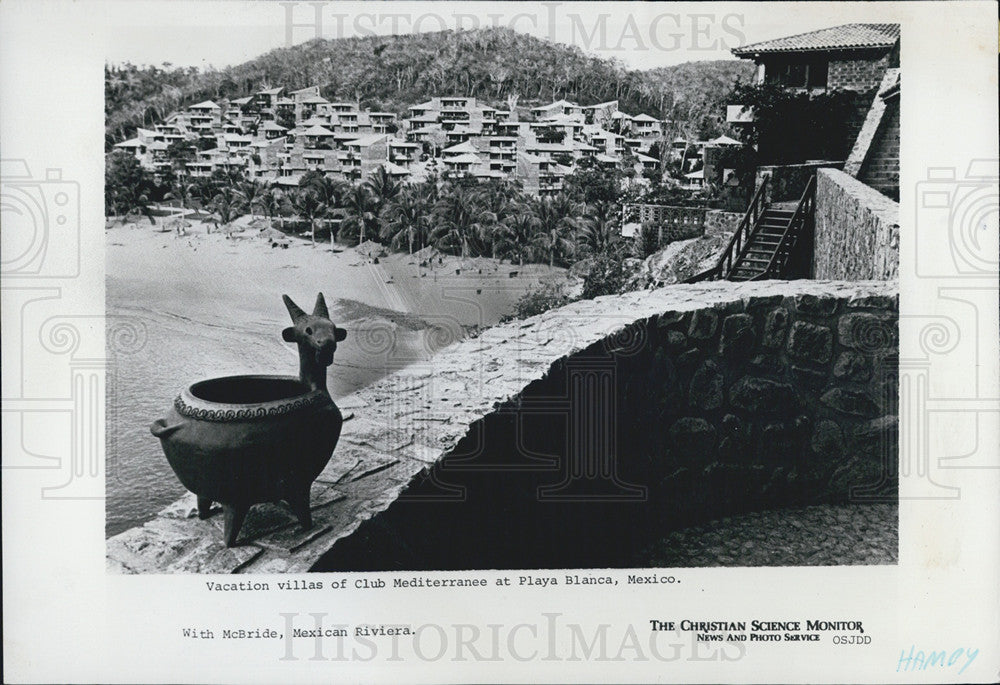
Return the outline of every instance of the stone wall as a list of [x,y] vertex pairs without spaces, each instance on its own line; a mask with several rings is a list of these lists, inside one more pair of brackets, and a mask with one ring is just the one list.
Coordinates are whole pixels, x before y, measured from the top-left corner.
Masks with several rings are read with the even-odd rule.
[[707,209],[703,207],[692,207],[646,204],[632,204],[625,207],[626,222],[636,221],[640,224],[651,223],[658,228],[659,236],[659,242],[661,246],[680,240],[685,240],[698,237],[704,234],[704,228]]
[[[785,284],[754,295],[751,290],[690,311],[683,307],[645,317],[559,361],[518,395],[472,426],[469,434],[397,503],[319,561],[318,570],[610,567],[634,567],[640,549],[663,533],[723,516],[762,509],[856,500],[895,501],[896,493],[897,300],[889,287],[851,293],[840,286],[798,289]],[[600,304],[616,307],[621,300],[607,299]]]
[[809,179],[818,169],[825,168],[839,169],[843,167],[844,161],[818,161],[802,164],[761,166],[757,168],[755,187],[759,187],[765,174],[770,176],[768,193],[770,202],[778,202],[799,201]]
[[813,265],[813,276],[818,279],[870,280],[898,279],[899,257],[899,204],[843,172],[833,169],[818,170],[815,210],[815,231]]
[[860,91],[866,91],[879,85],[887,68],[893,65],[893,53],[889,51],[881,57],[874,59],[869,55],[855,55],[847,54],[831,60],[829,66],[827,87],[831,90],[838,89]]
[[900,122],[899,97],[896,96],[885,103],[886,110],[867,156],[857,178],[897,202],[899,198],[899,182],[900,166],[899,153],[900,139],[899,128]]
[[704,232],[707,235],[712,235],[724,233],[732,233],[736,231],[745,213],[719,210],[708,210],[705,215]]
[[298,531],[289,513],[277,505],[258,505],[247,516],[245,545],[230,550],[221,545],[220,516],[198,521],[192,497],[184,498],[150,522],[108,540],[108,567],[116,572],[279,572],[313,570],[600,567],[632,566],[643,546],[674,528],[734,512],[789,505],[895,498],[897,297],[893,283],[765,282],[749,284],[710,282],[582,301],[524,320],[492,328],[338,402],[347,420],[333,459],[313,488],[313,530]]
[[887,70],[879,89],[879,95],[873,101],[843,169],[848,174],[875,188],[898,203],[899,191],[899,108],[900,77],[899,68]]

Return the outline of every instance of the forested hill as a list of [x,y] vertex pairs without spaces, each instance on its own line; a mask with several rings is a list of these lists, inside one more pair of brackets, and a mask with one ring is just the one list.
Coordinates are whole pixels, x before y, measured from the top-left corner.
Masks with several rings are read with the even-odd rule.
[[175,109],[201,100],[243,97],[265,86],[282,86],[290,90],[318,84],[324,97],[333,100],[360,100],[362,106],[401,112],[408,106],[436,95],[471,95],[501,104],[516,93],[522,105],[562,98],[587,104],[617,99],[624,111],[671,118],[677,110],[703,134],[715,133],[726,95],[736,79],[748,80],[753,66],[743,61],[695,62],[648,71],[627,70],[620,62],[589,56],[577,47],[547,41],[508,29],[486,29],[309,41],[290,48],[277,49],[239,66],[201,72],[192,69],[142,68],[128,65],[106,67],[106,132],[110,143],[131,136],[136,126],[151,125]]

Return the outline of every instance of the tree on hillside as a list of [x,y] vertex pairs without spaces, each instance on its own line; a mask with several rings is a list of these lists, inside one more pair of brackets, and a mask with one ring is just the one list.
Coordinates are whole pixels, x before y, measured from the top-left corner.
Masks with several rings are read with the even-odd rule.
[[549,267],[554,266],[557,260],[568,264],[576,254],[576,249],[580,227],[580,206],[565,195],[538,198],[531,204],[536,221],[537,231],[533,240],[539,251],[547,256]]
[[259,206],[267,219],[267,227],[272,229],[273,218],[280,213],[285,201],[284,193],[281,189],[268,185],[258,201]]
[[470,246],[483,226],[490,221],[489,213],[479,205],[474,191],[459,185],[454,185],[439,200],[433,210],[435,226],[432,237],[439,249],[453,252],[456,247],[460,250],[461,257],[465,258],[470,256]]
[[620,227],[621,223],[620,210],[616,204],[604,201],[600,201],[589,206],[587,213],[583,220],[583,228],[580,234],[582,245],[589,254],[603,253],[616,248],[621,240]]
[[243,203],[243,205],[253,217],[254,208],[259,205],[263,197],[268,190],[268,185],[255,179],[244,179],[236,186],[236,190]]
[[244,203],[235,187],[230,185],[222,185],[217,191],[208,206],[212,213],[218,227],[226,228],[234,220],[243,214]]
[[114,217],[122,216],[131,213],[138,212],[150,219],[151,223],[155,223],[149,208],[150,194],[153,189],[153,183],[149,174],[132,155],[121,153],[112,153],[108,157],[105,173],[105,200],[106,210]]
[[382,225],[382,238],[394,249],[400,249],[405,243],[409,254],[426,246],[429,235],[430,206],[426,199],[410,189],[406,189],[395,197],[383,210],[386,219]]
[[532,258],[533,240],[537,227],[537,219],[527,206],[520,206],[518,212],[507,219],[499,229],[496,241],[496,255],[500,258],[506,258],[521,265]]
[[358,238],[359,245],[367,240],[379,237],[379,230],[378,206],[369,189],[364,185],[356,185],[344,196],[344,207],[346,215],[341,228],[341,232],[349,236]]
[[331,247],[335,242],[340,232],[340,221],[331,221],[334,217],[334,210],[344,206],[350,187],[347,183],[339,180],[333,179],[318,171],[309,171],[304,174],[299,183],[300,187],[311,188],[316,192],[325,209],[326,218],[330,229],[330,239]]
[[394,178],[386,169],[383,164],[366,180],[365,184],[371,193],[376,205],[376,213],[380,215],[385,205],[399,194],[402,188],[402,184]]
[[327,213],[327,207],[318,191],[314,187],[300,185],[291,195],[290,200],[293,210],[300,219],[305,220],[308,224],[312,244],[316,245],[316,222]]

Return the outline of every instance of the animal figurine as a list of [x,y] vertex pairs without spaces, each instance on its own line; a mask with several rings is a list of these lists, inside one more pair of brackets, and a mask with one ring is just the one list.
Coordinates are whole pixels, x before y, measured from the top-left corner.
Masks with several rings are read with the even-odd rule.
[[170,465],[182,484],[197,496],[199,518],[208,518],[213,501],[222,504],[224,518],[224,538],[227,546],[235,546],[245,518],[253,504],[285,500],[304,529],[311,528],[310,491],[313,482],[329,461],[339,439],[343,418],[327,389],[327,368],[332,364],[337,345],[346,338],[346,330],[333,325],[323,295],[319,292],[312,314],[307,314],[286,295],[282,297],[293,324],[282,331],[284,341],[297,343],[299,358],[299,376],[252,375],[221,377],[195,382],[180,392],[166,417],[155,421],[149,429],[159,440]]

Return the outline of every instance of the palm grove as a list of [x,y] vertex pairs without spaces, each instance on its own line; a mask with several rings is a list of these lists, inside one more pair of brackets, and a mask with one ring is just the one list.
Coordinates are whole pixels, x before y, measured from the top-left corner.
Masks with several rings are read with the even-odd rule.
[[442,182],[433,176],[421,183],[401,184],[382,168],[358,186],[329,178],[318,172],[307,172],[294,187],[248,178],[242,172],[217,170],[209,177],[192,178],[172,173],[155,178],[128,154],[111,154],[106,169],[106,204],[109,215],[116,217],[144,214],[155,222],[153,204],[163,202],[200,210],[220,230],[246,214],[258,216],[270,227],[279,221],[284,230],[298,233],[315,243],[328,241],[355,245],[371,240],[393,250],[412,253],[428,246],[461,257],[489,257],[521,264],[536,262],[560,267],[601,254],[628,256],[618,233],[622,205],[633,193],[623,190],[626,173],[619,169],[601,169],[585,163],[565,179],[563,192],[544,198],[524,193],[517,182],[502,180],[453,179]]

